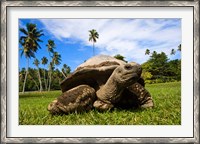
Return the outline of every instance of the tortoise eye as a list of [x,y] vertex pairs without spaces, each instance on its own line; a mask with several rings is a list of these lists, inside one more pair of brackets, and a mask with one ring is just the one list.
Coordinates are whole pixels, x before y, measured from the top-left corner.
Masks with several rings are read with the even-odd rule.
[[142,68],[139,64],[138,66],[138,70],[141,71],[142,71]]
[[123,67],[127,70],[133,69],[132,68],[132,66],[130,65],[126,65]]

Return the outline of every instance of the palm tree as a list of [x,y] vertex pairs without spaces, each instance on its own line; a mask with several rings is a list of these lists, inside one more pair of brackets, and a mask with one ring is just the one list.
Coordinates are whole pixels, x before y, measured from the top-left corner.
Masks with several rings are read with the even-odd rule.
[[119,54],[118,54],[114,56],[114,58],[127,62],[126,60],[125,59],[124,61],[125,57]]
[[38,59],[35,59],[33,63],[38,69],[38,77],[40,85],[40,92],[43,90],[41,78],[40,74],[40,70],[39,65],[40,63]]
[[97,40],[99,37],[99,36],[98,32],[94,29],[90,30],[89,31],[89,41],[92,41],[93,43],[93,57],[95,55],[94,50],[94,42],[95,44]]
[[[50,69],[51,73],[50,74],[52,73],[54,66],[55,65],[60,65],[61,61],[60,63],[61,59],[61,55],[59,53],[55,52],[54,51],[52,58],[52,62],[50,64]],[[49,77],[49,86],[48,91],[50,91],[51,87],[51,74]]]
[[61,59],[61,55],[57,52],[54,52],[53,55],[52,60],[53,64],[58,65],[60,65],[61,61],[60,63]]
[[59,72],[61,71],[57,69],[55,70],[54,71],[53,76],[52,74],[53,79],[57,80],[60,84],[61,83],[62,77],[63,76],[61,72]]
[[[45,88],[47,91],[47,86],[46,73],[46,69],[44,69],[44,80]],[[40,60],[42,60],[42,64],[45,66],[48,62],[48,59],[45,57],[44,57]]]
[[48,74],[49,78],[47,84],[48,82],[49,87],[48,85],[48,91],[50,91],[51,79],[52,75],[51,77],[52,73],[52,69],[54,66],[54,64],[52,62],[52,58],[53,58],[52,54],[54,53],[54,48],[55,50],[56,46],[53,40],[49,39],[48,42],[47,46],[46,44],[47,48],[48,53],[49,51],[49,57],[51,58],[49,58],[51,62],[49,65],[49,69]]
[[145,54],[145,55],[149,55],[150,54],[150,50],[148,49],[146,49]]
[[49,67],[49,72],[50,70],[49,76],[48,87],[48,91],[50,91],[51,87],[51,82],[52,72],[55,68],[53,62],[50,62]]
[[29,80],[33,81],[34,82],[36,87],[38,90],[39,92],[40,89],[35,79],[34,78],[33,73],[30,73],[28,76]]
[[29,60],[31,57],[35,58],[35,52],[39,49],[37,48],[41,48],[39,44],[38,43],[38,42],[42,42],[42,40],[38,39],[43,35],[42,30],[38,30],[35,24],[29,23],[26,24],[26,29],[22,28],[19,28],[19,30],[22,34],[22,36],[20,36],[19,41],[19,42],[22,47],[21,49],[20,47],[21,52],[21,56],[24,55],[27,60],[27,65],[26,72],[24,80],[23,88],[22,92],[24,93],[25,89],[26,81],[28,73],[29,64]]
[[62,75],[66,78],[69,73],[70,73],[71,69],[70,67],[65,64],[64,63],[62,70],[61,71]]
[[176,55],[174,54],[176,53],[174,49],[172,49],[170,54],[172,55]]
[[46,44],[47,48],[48,53],[49,51],[49,56],[52,57],[51,54],[52,53],[53,55],[54,51],[54,50],[56,46],[54,42],[54,41],[49,39],[48,42],[47,46]]
[[24,68],[22,68],[21,71],[19,69],[19,81],[21,81],[21,83],[24,79],[26,73],[26,69]]

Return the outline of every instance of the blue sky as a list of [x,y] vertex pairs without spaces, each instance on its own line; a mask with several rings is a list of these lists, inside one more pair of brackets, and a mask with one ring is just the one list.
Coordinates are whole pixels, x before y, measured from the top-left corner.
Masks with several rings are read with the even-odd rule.
[[[174,55],[170,55],[171,49],[177,49],[178,45],[181,44],[181,19],[19,19],[19,27],[26,28],[26,23],[32,23],[36,24],[38,29],[42,29],[44,34],[41,38],[44,42],[40,43],[41,49],[38,50],[36,54],[36,58],[40,60],[44,56],[48,57],[48,54],[46,45],[49,39],[55,40],[56,47],[55,51],[62,55],[61,56],[62,60],[60,65],[55,68],[61,69],[64,63],[71,67],[72,71],[79,65],[89,58],[93,56],[92,43],[88,41],[89,35],[89,30],[96,29],[99,34],[99,38],[95,44],[95,55],[104,54],[113,56],[117,54],[123,55],[127,61],[134,61],[141,64],[149,59],[149,56],[144,54],[147,48],[151,52],[155,51],[160,52],[165,52],[170,59],[180,59],[181,57],[180,52],[178,52]],[[19,51],[19,64],[20,68],[26,67],[26,60],[24,56],[21,57]],[[28,66],[36,68],[33,64],[34,59],[32,57]],[[44,68],[44,66],[40,64],[40,67]]]

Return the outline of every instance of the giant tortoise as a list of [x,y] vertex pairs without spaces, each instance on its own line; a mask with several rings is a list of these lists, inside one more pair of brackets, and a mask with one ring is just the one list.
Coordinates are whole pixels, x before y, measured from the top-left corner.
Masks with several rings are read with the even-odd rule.
[[52,102],[48,106],[48,110],[53,114],[67,113],[76,112],[80,112],[89,110],[93,108],[100,110],[108,110],[114,107],[128,108],[135,107],[153,107],[153,102],[152,98],[150,94],[144,87],[144,82],[141,76],[142,70],[140,65],[134,62],[128,63],[106,55],[98,55],[89,59],[85,62],[77,67],[75,71],[72,73],[65,79],[61,82],[61,86],[62,94]]

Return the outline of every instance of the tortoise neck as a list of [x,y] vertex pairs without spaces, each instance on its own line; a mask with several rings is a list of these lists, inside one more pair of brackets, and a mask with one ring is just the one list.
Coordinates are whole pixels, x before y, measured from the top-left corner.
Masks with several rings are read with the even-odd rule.
[[114,103],[117,102],[120,97],[121,93],[122,93],[123,89],[116,80],[115,77],[115,76],[116,75],[112,74],[103,87],[98,91],[97,92],[97,97],[103,101],[106,102],[110,102]]

